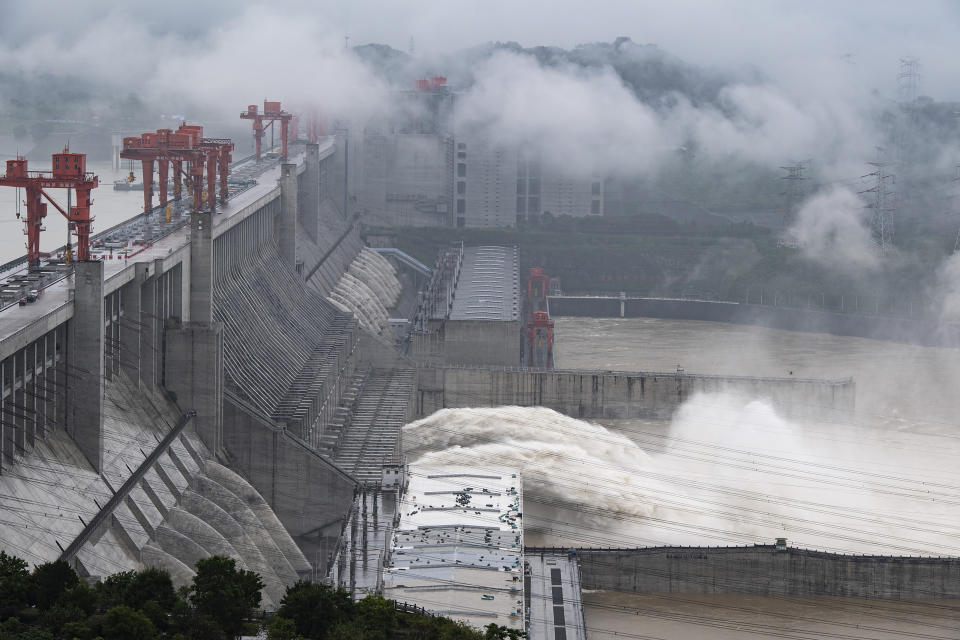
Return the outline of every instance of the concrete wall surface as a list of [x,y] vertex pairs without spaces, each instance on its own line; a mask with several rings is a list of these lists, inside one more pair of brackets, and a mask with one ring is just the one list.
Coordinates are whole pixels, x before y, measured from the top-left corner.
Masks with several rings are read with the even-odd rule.
[[418,415],[427,415],[442,408],[496,406],[543,406],[576,418],[669,418],[675,409],[694,393],[724,391],[746,394],[755,398],[767,398],[777,407],[794,415],[811,416],[830,416],[839,411],[852,411],[855,403],[855,386],[852,380],[837,381],[785,378],[762,378],[645,372],[516,369],[487,367],[422,366],[418,372]]
[[256,416],[256,412],[237,398],[227,395],[224,404],[224,442],[230,468],[247,480],[262,495],[286,529],[311,561],[323,565],[328,551],[335,544],[341,523],[352,503],[357,482],[333,463],[284,430]]
[[646,593],[734,593],[793,596],[823,595],[904,599],[960,598],[960,558],[911,557],[846,555],[791,548],[778,552],[774,545],[756,545],[748,547],[663,547],[639,549],[582,549],[575,551],[580,560],[582,588]]
[[513,366],[519,366],[521,357],[521,323],[517,321],[461,320],[447,320],[444,327],[443,348],[446,362],[452,364],[471,364]]

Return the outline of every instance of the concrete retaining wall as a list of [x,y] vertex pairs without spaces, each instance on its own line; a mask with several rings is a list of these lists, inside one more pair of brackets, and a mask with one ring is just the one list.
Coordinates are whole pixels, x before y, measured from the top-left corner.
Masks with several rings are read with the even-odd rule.
[[641,317],[713,321],[762,326],[777,329],[869,338],[934,346],[960,346],[960,325],[945,325],[934,320],[919,318],[899,318],[830,312],[811,309],[797,309],[726,302],[644,298],[550,297],[549,302],[551,316],[596,317]]
[[832,381],[803,379],[732,377],[666,373],[515,369],[488,367],[422,366],[418,373],[418,414],[424,416],[442,408],[496,406],[544,406],[575,418],[669,418],[675,409],[694,393],[726,391],[743,393],[755,398],[768,398],[776,406],[793,414],[813,417],[831,415],[838,411],[852,411],[855,403],[855,385],[852,380]]
[[452,364],[471,364],[509,366],[519,366],[521,362],[522,345],[521,338],[521,321],[458,320],[446,320],[443,333],[443,346],[445,362]]
[[229,394],[224,401],[224,442],[231,468],[248,481],[266,500],[284,526],[312,562],[318,562],[322,574],[326,555],[335,543],[344,516],[350,508],[356,484],[351,477],[289,433],[255,416],[255,411]]
[[583,588],[645,593],[738,593],[762,595],[805,596],[820,595],[906,599],[941,598],[960,598],[960,558],[873,556],[843,555],[791,548],[778,552],[772,544],[748,547],[720,548],[671,547],[612,550],[584,549],[578,550]]

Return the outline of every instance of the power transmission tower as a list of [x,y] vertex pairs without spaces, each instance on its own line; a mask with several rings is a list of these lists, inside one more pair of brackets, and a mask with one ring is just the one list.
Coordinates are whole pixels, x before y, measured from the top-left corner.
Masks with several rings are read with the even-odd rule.
[[901,165],[906,161],[906,157],[910,149],[909,139],[910,133],[916,123],[916,101],[920,91],[922,75],[919,61],[913,57],[900,58],[900,66],[897,78],[897,97],[899,112],[895,122],[895,142],[896,164]]
[[806,173],[809,167],[809,161],[796,161],[781,167],[787,174],[781,178],[786,180],[786,189],[782,194],[785,198],[786,204],[784,216],[784,226],[789,227],[794,221],[798,210],[806,194],[806,188],[805,181],[807,180]]
[[895,193],[888,188],[888,184],[895,184],[895,176],[887,171],[888,162],[884,159],[885,152],[884,148],[877,148],[877,161],[868,163],[876,169],[872,172],[867,174],[861,178],[873,178],[874,186],[860,192],[862,194],[872,194],[871,200],[866,207],[872,210],[871,223],[871,229],[874,242],[883,253],[893,249],[894,227],[894,219],[896,211]]
[[900,59],[900,70],[897,77],[898,83],[898,101],[902,104],[912,104],[919,95],[922,77],[920,63],[916,58],[908,57]]

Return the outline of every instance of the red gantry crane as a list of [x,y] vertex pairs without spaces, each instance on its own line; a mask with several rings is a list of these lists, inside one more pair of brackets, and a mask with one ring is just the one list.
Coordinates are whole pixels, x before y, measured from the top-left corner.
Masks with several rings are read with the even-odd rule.
[[527,366],[553,368],[553,356],[552,349],[553,343],[554,323],[549,317],[549,313],[547,309],[547,300],[549,285],[549,278],[541,267],[532,267],[527,278],[528,291],[527,300],[529,311],[528,321],[526,327],[526,334],[528,341],[527,360]]
[[[98,176],[86,171],[86,154],[72,153],[66,147],[63,152],[52,155],[52,172],[29,171],[27,159],[20,157],[6,161],[6,174],[0,177],[0,185],[24,188],[26,192],[27,218],[25,222],[25,234],[27,238],[28,269],[35,270],[40,268],[40,254],[39,241],[48,205],[42,201],[44,197],[67,219],[69,228],[77,237],[77,260],[90,260],[89,240],[93,219],[90,214],[92,202],[90,192],[98,186]],[[76,189],[77,203],[65,211],[45,190],[55,188]]]
[[240,114],[240,119],[248,119],[253,121],[253,132],[255,141],[256,157],[258,162],[261,156],[262,140],[265,134],[265,122],[272,126],[274,122],[281,121],[281,141],[282,147],[281,158],[285,160],[288,156],[287,148],[288,142],[288,130],[293,114],[283,111],[280,102],[272,102],[264,100],[263,112],[260,112],[257,105],[249,105],[247,111]]
[[124,138],[121,157],[143,162],[144,214],[153,210],[153,175],[156,166],[159,180],[160,206],[165,208],[168,203],[168,180],[171,164],[174,176],[174,199],[179,201],[182,191],[181,175],[186,178],[193,193],[193,209],[198,212],[203,206],[203,179],[205,166],[207,181],[207,206],[212,212],[215,208],[217,198],[216,186],[218,170],[220,175],[220,203],[226,203],[228,191],[227,183],[234,145],[231,140],[203,138],[203,126],[182,124],[177,130],[164,129]]

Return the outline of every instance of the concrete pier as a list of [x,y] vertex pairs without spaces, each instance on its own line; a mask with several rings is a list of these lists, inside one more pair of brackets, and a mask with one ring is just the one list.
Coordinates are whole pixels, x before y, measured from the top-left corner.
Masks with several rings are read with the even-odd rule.
[[297,177],[297,165],[286,163],[281,165],[280,185],[281,189],[281,206],[276,225],[276,236],[282,260],[292,270],[296,268],[296,230],[298,202]]
[[178,405],[185,411],[196,410],[195,427],[198,435],[206,447],[216,455],[220,454],[223,446],[223,426],[222,409],[223,387],[223,327],[218,323],[190,322],[179,328],[167,330],[166,387],[175,395]]
[[318,242],[320,237],[321,167],[319,145],[315,143],[308,143],[306,147],[306,169],[300,179],[303,183],[301,188],[302,194],[302,205],[298,209],[298,215],[299,221],[304,230],[314,243]]
[[194,322],[210,323],[213,318],[213,299],[212,295],[213,277],[213,233],[212,214],[208,212],[198,212],[191,215],[190,256],[190,296],[189,319]]
[[99,261],[82,261],[75,264],[74,314],[69,326],[69,341],[67,374],[68,380],[67,388],[68,402],[67,429],[81,451],[96,472],[101,472],[103,461],[104,342],[104,263]]

